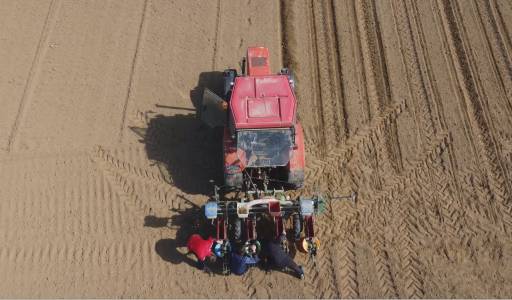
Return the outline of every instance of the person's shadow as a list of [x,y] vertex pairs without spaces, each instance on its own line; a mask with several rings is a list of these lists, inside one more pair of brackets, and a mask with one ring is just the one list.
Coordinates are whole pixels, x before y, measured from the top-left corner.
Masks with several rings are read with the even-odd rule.
[[[193,234],[199,234],[204,238],[215,237],[215,229],[213,225],[207,221],[204,215],[204,209],[195,205],[186,209],[173,211],[174,214],[170,217],[159,217],[152,215],[146,216],[144,220],[144,226],[148,227],[157,228],[168,227],[177,228],[175,239],[168,238],[158,240],[155,245],[155,252],[165,261],[174,264],[180,264],[185,263],[194,268],[197,268],[198,264],[192,253],[188,253],[187,246],[188,238]],[[207,264],[214,274],[222,274],[222,267],[219,261],[214,262],[207,262]]]
[[155,245],[155,251],[164,261],[176,264],[186,263],[193,267],[197,267],[197,262],[193,258],[192,254],[187,254],[186,246],[188,238],[194,233],[199,233],[204,237],[212,233],[212,229],[203,219],[201,215],[202,210],[198,206],[194,206],[181,211],[174,211],[174,214],[170,217],[158,217],[151,215],[146,216],[144,220],[144,226],[153,228],[170,227],[177,228],[176,237],[173,239],[168,238],[157,241]]

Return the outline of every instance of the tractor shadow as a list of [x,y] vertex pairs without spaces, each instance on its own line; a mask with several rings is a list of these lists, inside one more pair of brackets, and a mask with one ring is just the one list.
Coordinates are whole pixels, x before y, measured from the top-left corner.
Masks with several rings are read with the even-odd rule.
[[195,114],[169,116],[157,115],[150,119],[148,125],[144,139],[145,147],[148,158],[157,164],[164,178],[168,179],[169,183],[187,194],[197,194],[210,195],[213,188],[211,180],[218,183],[222,181],[222,131],[206,127],[197,119]]
[[[187,194],[194,194],[211,195],[213,188],[212,180],[217,184],[222,184],[223,178],[222,128],[211,129],[201,122],[198,112],[200,108],[203,91],[206,87],[217,93],[221,92],[223,83],[222,72],[202,72],[199,77],[197,86],[190,91],[190,99],[195,108],[196,113],[168,115],[158,114],[146,118],[147,128],[131,127],[131,130],[142,138],[140,142],[144,143],[147,157],[157,165],[164,178],[171,184]],[[179,109],[179,107],[160,105],[156,105],[156,108],[166,108]],[[195,110],[188,108],[182,108],[186,111]]]

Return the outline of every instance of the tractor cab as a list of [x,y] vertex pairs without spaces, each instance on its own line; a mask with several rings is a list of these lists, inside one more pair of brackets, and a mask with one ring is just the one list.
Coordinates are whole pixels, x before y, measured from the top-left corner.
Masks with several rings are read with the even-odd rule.
[[297,101],[294,92],[294,82],[293,77],[287,69],[282,69],[278,74],[271,74],[268,49],[264,47],[250,47],[247,51],[247,55],[242,61],[242,71],[239,75],[236,69],[228,69],[224,71],[224,88],[223,95],[217,95],[210,90],[205,89],[201,111],[201,119],[211,127],[224,127],[224,176],[226,185],[236,188],[241,188],[245,181],[272,182],[279,182],[292,188],[302,187],[304,175],[304,145],[302,128],[296,118]]

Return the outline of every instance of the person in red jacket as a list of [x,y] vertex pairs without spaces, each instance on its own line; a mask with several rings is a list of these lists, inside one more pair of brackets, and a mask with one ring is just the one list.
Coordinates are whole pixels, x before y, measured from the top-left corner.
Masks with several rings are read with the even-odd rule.
[[210,274],[211,274],[211,271],[205,263],[206,258],[212,257],[213,253],[212,250],[215,240],[211,237],[205,240],[198,234],[194,234],[188,239],[187,245],[188,251],[194,253],[197,258],[198,262],[198,268]]

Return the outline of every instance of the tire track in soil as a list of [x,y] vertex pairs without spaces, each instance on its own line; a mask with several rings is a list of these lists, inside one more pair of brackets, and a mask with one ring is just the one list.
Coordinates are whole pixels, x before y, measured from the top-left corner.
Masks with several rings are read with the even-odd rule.
[[[410,13],[409,17],[411,18],[412,29],[417,37],[416,46],[415,48],[419,57],[419,62],[422,67],[425,74],[425,83],[428,96],[432,99],[433,109],[437,114],[436,116],[441,130],[446,131],[448,130],[446,123],[442,100],[436,82],[434,75],[432,63],[430,58],[428,46],[422,24],[420,18],[420,12],[415,1],[408,1],[407,2],[410,8]],[[434,122],[434,130],[436,127]]]
[[493,194],[501,208],[503,221],[509,229],[512,224],[512,206],[510,206],[510,182],[507,178],[501,162],[499,150],[496,144],[496,134],[489,121],[488,113],[482,103],[484,95],[482,93],[480,80],[473,64],[473,55],[466,45],[467,38],[463,26],[460,22],[460,15],[456,3],[438,0],[437,4],[440,9],[440,17],[444,32],[448,37],[449,52],[454,63],[458,84],[462,91],[467,114],[477,141],[478,153],[479,158],[484,162],[485,169]]
[[[417,235],[427,235],[434,230],[427,227],[420,222],[425,218],[421,215],[424,208],[424,199],[421,195],[421,190],[417,190],[422,184],[425,171],[448,147],[451,142],[447,134],[435,139],[432,148],[424,153],[425,157],[414,163],[413,167],[407,170],[400,176],[394,178],[394,182],[390,182],[385,190],[373,195],[374,200],[370,203],[358,204],[359,220],[359,227],[368,232],[370,239],[381,239],[382,232],[372,231],[371,228],[383,228],[382,224],[386,224],[386,219],[392,218],[400,221],[398,225],[392,227],[400,253],[388,252],[389,256],[398,256],[401,263],[394,279],[391,273],[387,273],[386,264],[382,265],[378,276],[384,276],[380,282],[383,292],[393,294],[391,277],[396,282],[395,286],[400,297],[415,298],[424,296],[424,275],[422,271],[422,265],[418,251],[421,246],[417,242],[423,239]],[[374,250],[374,255],[382,255],[379,251],[379,244],[373,244],[378,246]],[[375,257],[377,261],[383,258]],[[439,235],[435,231],[434,236]]]
[[404,205],[400,205],[399,208],[400,215],[404,216],[401,220],[397,230],[399,243],[398,241],[401,260],[401,268],[400,276],[405,294],[405,298],[424,298],[424,290],[423,275],[421,272],[421,264],[419,260],[418,247],[415,241],[415,237],[413,234],[415,226],[412,216],[415,209],[416,203],[412,203],[412,201],[405,201]]
[[[370,117],[372,118],[379,115],[388,107],[392,105],[391,93],[387,68],[380,30],[375,5],[373,1],[357,1],[355,8],[359,34],[361,40],[363,63],[366,82],[367,94],[370,110]],[[391,122],[388,129],[381,144],[378,148],[379,155],[382,155],[381,163],[384,169],[391,170],[393,176],[403,170],[403,166],[400,151],[399,141],[396,122]]]
[[[348,232],[355,232],[355,225],[352,223],[357,222],[357,211],[355,207],[344,202],[339,203],[332,203],[331,210],[331,216],[327,227],[317,226],[319,234],[321,240],[331,239],[335,241],[330,245],[323,245],[321,252],[330,252],[329,258],[334,265],[335,283],[341,297],[348,298],[359,298],[356,257],[354,250],[354,244]],[[389,124],[391,119],[396,119],[401,112],[405,109],[405,102],[392,109],[387,109],[385,115],[374,118],[368,126],[362,129],[357,135],[350,138],[345,146],[341,147],[342,151],[332,151],[327,158],[319,160],[307,178],[329,178],[328,190],[332,195],[339,191],[339,187],[348,185],[344,181],[348,176],[340,176],[340,170],[346,170],[348,162],[352,168],[352,162],[356,167],[358,164],[351,161],[353,155],[357,156],[361,148],[365,148],[372,144],[376,135],[380,136],[386,129],[386,124]],[[354,190],[359,191],[358,180],[351,177],[350,187]],[[340,237],[339,232],[347,232],[347,237]],[[310,270],[314,278],[316,277],[314,270]],[[318,282],[313,282],[313,285],[320,286]],[[358,195],[358,199],[363,199],[365,198]],[[327,267],[320,265],[322,270]],[[366,174],[371,173],[371,170],[366,172]],[[324,259],[319,257],[318,260]],[[321,233],[325,233],[324,237]]]
[[[450,77],[450,84],[454,93],[456,96],[462,122],[462,126],[464,131],[464,135],[469,143],[469,148],[471,151],[471,157],[476,157],[478,152],[476,145],[475,139],[471,132],[472,132],[470,121],[465,108],[464,102],[462,99],[463,96],[462,93],[455,83],[457,81],[456,74],[456,68],[452,59],[449,53],[448,38],[449,38],[446,34],[443,27],[441,18],[440,16],[441,14],[437,5],[436,1],[430,1],[433,13],[434,21],[438,30],[440,36],[443,52]],[[445,118],[439,118],[442,120]],[[448,130],[446,126],[445,130]]]
[[216,70],[217,56],[219,37],[220,36],[221,20],[222,12],[221,7],[222,3],[221,0],[217,0],[216,9],[217,7],[216,14],[215,30],[214,37],[214,41],[212,58],[211,65],[212,70]]
[[143,180],[148,181],[159,186],[168,186],[167,182],[168,180],[159,172],[135,165],[137,160],[130,160],[130,162],[127,161],[126,158],[119,158],[119,152],[133,152],[131,148],[125,149],[114,149],[114,152],[118,152],[116,156],[110,151],[101,146],[98,146],[95,151],[96,157],[100,159],[114,169],[121,170],[127,174],[138,177]]
[[[152,249],[154,241],[144,240],[135,240],[129,238],[122,240],[112,240],[105,242],[100,242],[92,240],[70,240],[57,242],[47,241],[40,243],[32,243],[12,244],[0,247],[0,262],[5,272],[12,272],[13,276],[0,283],[0,287],[5,295],[28,295],[32,293],[41,279],[39,274],[47,274],[47,281],[71,285],[74,291],[90,287],[87,282],[98,280],[111,280],[115,282],[130,277],[136,277],[131,281],[136,283],[138,278],[153,282],[159,272]],[[97,271],[93,273],[80,271],[84,265],[94,266]],[[49,286],[47,289],[43,288],[39,293],[52,294],[52,290]],[[63,277],[61,273],[66,269],[76,270]],[[125,266],[126,272],[119,272],[119,266]],[[87,277],[85,286],[75,284],[83,281]]]
[[492,70],[496,80],[500,89],[500,95],[505,95],[505,97],[499,97],[501,103],[500,107],[506,111],[508,116],[512,116],[512,61],[509,54],[507,51],[506,43],[500,33],[503,31],[499,29],[497,20],[492,11],[490,2],[471,1],[471,7],[473,11],[473,17],[478,25],[482,43],[486,45],[486,50],[488,54],[489,66]]
[[[433,159],[428,169],[433,191],[435,191],[435,199],[438,199],[439,210],[441,214],[443,227],[442,235],[452,239],[459,240],[461,245],[467,238],[466,225],[465,218],[464,207],[460,200],[459,195],[456,199],[454,195],[457,195],[456,184],[453,180],[453,176],[449,173],[449,169],[443,164],[442,156],[438,156]],[[451,151],[450,150],[448,145],[447,152]]]
[[[314,294],[324,297],[334,297],[335,293],[322,294],[318,292],[329,289],[333,291],[336,289],[341,297],[357,298],[359,294],[358,288],[357,269],[353,241],[348,237],[339,237],[339,232],[353,232],[355,228],[353,224],[357,219],[356,208],[342,203],[332,203],[330,217],[326,226],[324,220],[320,220],[317,224],[320,239],[324,241],[330,239],[335,241],[323,246],[316,259],[320,269],[325,270],[330,263],[333,267],[334,278],[324,281],[318,281],[318,271],[311,267],[307,272],[312,274],[313,280],[310,284],[318,289]],[[348,140],[346,145],[342,147],[343,151],[331,151],[327,158],[315,160],[316,164],[308,174],[308,178],[329,178],[328,190],[332,194],[337,192],[340,186],[346,185],[340,177],[340,169],[344,170],[354,151],[361,147],[366,147],[372,140],[374,135],[379,135],[384,132],[391,119],[396,119],[405,108],[405,104],[401,103],[394,108],[386,110],[386,114],[374,118],[370,124],[356,135]],[[311,166],[311,161],[307,164]],[[324,257],[328,253],[328,258]]]
[[[334,175],[339,175],[339,169],[349,162],[361,152],[361,150],[371,143],[372,138],[383,135],[387,124],[393,123],[406,108],[405,102],[400,102],[393,107],[384,109],[382,115],[374,118],[366,125],[361,128],[356,135],[350,137],[339,147],[329,152],[324,157],[318,157],[313,154],[308,157],[306,177],[306,182],[313,186],[318,185],[323,177],[321,174],[328,177],[334,177]],[[351,179],[355,183],[351,186],[353,190],[358,191],[357,179]],[[356,162],[351,170],[360,169]],[[331,185],[337,185],[335,183]]]
[[[313,41],[313,50],[309,58],[315,67],[312,73],[313,83],[315,87],[316,103],[324,132],[317,152],[325,153],[336,148],[337,144],[345,138],[347,128],[345,123],[343,111],[343,91],[341,85],[341,72],[337,50],[336,31],[332,3],[325,3],[314,1],[309,1],[305,13],[312,22],[309,27],[310,33],[309,41]],[[314,297],[331,298],[338,298],[340,294],[336,285],[335,271],[333,266],[332,247],[326,244],[316,257],[316,264],[306,264],[307,274],[304,289],[305,293]],[[289,26],[293,23],[285,21],[282,29],[284,33],[283,41],[290,40],[289,32],[295,30]],[[283,56],[283,61],[293,63],[298,61],[293,52],[284,51]],[[316,225],[319,233],[325,232],[328,226],[321,218]],[[282,1],[281,6],[282,11],[293,10],[292,4]],[[321,160],[308,160],[307,166],[319,163],[321,169],[324,164]]]
[[384,234],[384,223],[377,221],[376,223],[369,231],[374,233],[369,238],[372,248],[373,256],[377,274],[378,282],[381,294],[378,296],[385,298],[398,298],[398,294],[395,279],[391,269],[388,251],[386,244],[387,244]]
[[337,273],[336,279],[342,283],[338,283],[341,297],[346,298],[360,298],[359,293],[356,258],[354,238],[351,234],[347,234],[341,237],[335,244],[336,244],[331,253],[335,257],[335,261],[339,263],[339,267],[335,269],[336,275]]
[[123,104],[121,122],[118,141],[122,143],[125,128],[127,120],[126,120],[129,107],[133,97],[133,87],[135,76],[136,71],[137,73],[137,67],[139,60],[139,53],[144,37],[146,29],[146,17],[148,5],[150,0],[144,0],[136,41],[134,53],[132,60],[131,67],[125,99]]
[[27,77],[22,95],[16,115],[15,120],[9,134],[7,148],[7,152],[11,152],[15,146],[15,142],[19,127],[23,121],[27,105],[29,105],[31,100],[32,95],[35,88],[35,84],[38,83],[41,64],[49,47],[48,44],[48,39],[56,23],[61,3],[61,0],[51,0],[48,11],[35,52],[33,60]]
[[[307,55],[304,59],[307,59],[308,67],[305,72],[309,74],[308,81],[312,89],[308,90],[299,89],[298,94],[299,99],[310,96],[312,104],[311,106],[315,108],[314,112],[316,117],[311,121],[315,123],[314,128],[308,127],[304,123],[306,149],[310,149],[313,148],[315,152],[323,152],[327,151],[321,146],[325,144],[324,134],[321,132],[322,118],[320,107],[321,103],[320,84],[318,65],[316,63],[318,60],[318,52],[316,42],[315,24],[313,23],[312,6],[312,2],[308,1],[303,8],[303,12],[306,16],[307,30],[307,43],[309,47]],[[294,58],[293,53],[290,53],[292,62],[299,62],[301,61],[301,57],[297,54],[298,58]],[[294,29],[288,27],[285,31],[290,31]],[[310,95],[306,95],[311,90],[313,91]],[[289,2],[283,2],[288,6]],[[300,67],[300,62],[296,65]],[[301,74],[297,74],[299,78]]]
[[[129,207],[134,211],[148,213],[154,209],[164,211],[171,207],[175,207],[174,202],[177,198],[176,194],[167,187],[168,191],[163,190],[165,187],[159,186],[155,187],[156,182],[152,180],[148,180],[150,173],[140,168],[135,167],[129,163],[123,162],[115,158],[99,146],[93,155],[93,159],[104,173],[107,180],[113,184],[115,191],[123,203]],[[159,197],[160,203],[154,203],[144,189],[156,190]],[[146,195],[143,197],[149,201],[143,200],[139,195]]]
[[500,215],[496,201],[494,198],[488,183],[487,177],[485,174],[481,174],[477,171],[472,169],[464,169],[460,171],[462,189],[461,194],[463,199],[466,199],[465,213],[468,215],[471,222],[467,222],[470,229],[476,232],[483,232],[492,231],[506,233],[506,229],[499,215]]
[[330,222],[327,221],[325,217],[317,219],[317,220],[315,229],[320,240],[325,241],[322,245],[322,247],[317,253],[314,259],[314,263],[310,262],[305,266],[306,280],[307,282],[305,286],[309,290],[308,293],[314,295],[314,298],[341,298],[340,291],[337,285],[335,276],[336,272],[333,262],[332,252],[333,246],[329,241],[329,237],[324,235],[330,226]]
[[[6,179],[9,187],[4,191],[6,197],[1,206],[3,224],[1,234],[6,240],[12,240],[18,238],[18,231],[13,228],[24,228],[24,238],[30,238],[36,240],[41,238],[40,228],[44,228],[44,236],[60,236],[65,237],[111,235],[128,232],[137,226],[130,220],[125,220],[121,217],[127,214],[125,207],[118,206],[110,185],[86,153],[71,155],[65,155],[47,158],[34,158],[6,162],[4,170],[10,175]],[[25,186],[28,179],[32,184],[22,188],[17,186],[21,184]]]
[[[393,227],[393,233],[395,237],[398,252],[388,254],[390,255],[397,256],[399,263],[396,275],[396,292],[400,297],[413,298],[419,298],[424,296],[424,276],[421,271],[422,266],[419,259],[418,246],[416,241],[419,240],[416,221],[418,217],[418,207],[421,207],[421,200],[410,194],[410,188],[406,186],[413,186],[414,182],[407,182],[396,190],[388,191],[392,196],[382,196],[379,201],[380,210],[371,212],[367,207],[365,214],[365,224],[370,224],[362,227],[371,226],[374,218],[378,215],[386,215],[392,212],[396,214],[395,219],[399,220],[399,224]],[[381,289],[386,293],[393,293],[393,284],[391,272],[385,264],[380,266],[382,269],[378,276],[384,276],[380,279]],[[379,253],[379,246],[378,242],[374,250],[375,260],[378,261],[384,253]]]
[[242,277],[242,282],[247,292],[246,296],[249,298],[270,298],[272,294],[266,282],[267,276],[273,276],[271,275],[267,275],[263,271],[253,267],[246,273]]
[[[433,102],[433,106],[437,112],[437,117],[441,130],[446,131],[448,130],[444,117],[443,106],[432,70],[432,66],[428,54],[428,48],[425,41],[425,36],[422,25],[419,19],[419,12],[415,1],[408,0],[409,12],[406,16],[410,16],[411,21],[409,22],[410,28],[417,38],[416,44],[417,54],[419,57],[418,64],[422,69],[425,76],[424,81],[426,94],[425,105],[422,109],[422,117],[427,123],[429,116],[432,123],[432,129],[437,132],[436,128],[428,100],[428,98],[432,98]],[[462,208],[463,202],[461,196],[461,185],[456,175],[458,172],[458,166],[455,153],[452,148],[453,146],[451,143],[447,145],[447,162],[449,166],[448,174],[451,181],[452,189],[456,191],[457,199],[459,207],[452,207],[450,202],[441,202],[447,199],[439,200],[437,192],[432,199],[428,194],[424,201],[433,200],[433,209],[428,209],[427,213],[431,215],[431,219],[435,222],[437,218],[431,214],[439,210],[439,203],[443,204],[445,214],[444,216],[445,220],[454,220],[455,223],[459,223],[460,217],[457,209]],[[433,177],[438,180],[440,177]],[[436,167],[441,167],[438,163]],[[438,176],[438,173],[433,176]],[[464,209],[459,210],[464,212]],[[435,189],[436,192],[440,190]]]
[[409,92],[414,100],[414,108],[417,121],[420,125],[422,148],[427,149],[431,144],[436,132],[431,110],[431,106],[429,100],[430,96],[427,91],[427,84],[422,67],[425,67],[420,62],[420,56],[418,52],[420,48],[415,46],[415,40],[410,18],[411,12],[407,10],[406,4],[404,0],[391,1],[391,5],[393,9],[394,21],[402,55],[402,61],[405,67],[407,76],[406,76],[409,88]]
[[359,286],[355,245],[355,237],[354,233],[358,230],[358,213],[354,203],[349,203],[345,201],[331,201],[329,206],[327,215],[329,223],[329,228],[324,229],[325,236],[320,240],[329,240],[329,256],[332,262],[334,275],[335,285],[339,293],[342,298],[359,298]]
[[[359,99],[362,104],[360,116],[364,118],[362,124],[369,122],[371,118],[370,111],[370,105],[368,101],[368,97],[366,85],[366,79],[364,69],[362,66],[363,65],[362,42],[359,32],[358,27],[358,23],[355,5],[355,1],[346,1],[346,8],[349,14],[350,24],[351,37],[350,41],[353,45],[353,49],[352,56],[355,63],[354,67],[358,70],[354,73],[356,73],[357,79],[357,87]],[[353,130],[350,127],[349,130]]]
[[336,26],[332,2],[324,1],[311,1],[310,6],[313,25],[314,39],[316,51],[314,56],[317,69],[317,75],[319,99],[318,107],[320,111],[322,124],[322,129],[324,133],[322,149],[328,151],[335,148],[346,136],[347,132],[343,101],[343,89],[341,83],[342,70],[339,61],[338,45],[336,31]]
[[505,24],[504,19],[498,4],[496,0],[491,0],[489,3],[489,10],[491,11],[494,21],[496,25],[496,28],[500,36],[500,39],[503,44],[504,52],[507,55],[509,63],[512,59],[512,43],[510,39],[510,35],[508,30]]

